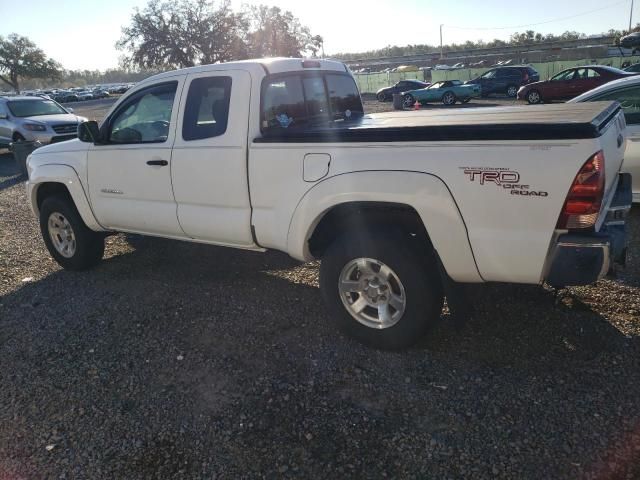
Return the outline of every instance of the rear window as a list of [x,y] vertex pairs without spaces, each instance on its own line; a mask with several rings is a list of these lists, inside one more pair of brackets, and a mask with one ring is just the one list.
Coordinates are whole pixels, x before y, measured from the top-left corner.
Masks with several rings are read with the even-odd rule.
[[327,74],[326,80],[331,110],[334,119],[349,119],[353,117],[359,117],[363,115],[363,107],[360,96],[354,81],[350,76],[342,75],[337,75]]
[[336,74],[292,74],[266,79],[263,84],[262,95],[261,130],[297,128],[313,125],[329,124],[338,121],[357,119],[363,115],[363,106],[355,82],[351,76]]

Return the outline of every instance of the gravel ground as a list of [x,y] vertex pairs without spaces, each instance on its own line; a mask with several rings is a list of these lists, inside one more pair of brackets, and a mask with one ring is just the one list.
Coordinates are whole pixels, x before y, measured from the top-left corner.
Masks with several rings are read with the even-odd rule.
[[462,327],[443,314],[440,325],[417,347],[397,354],[365,348],[336,332],[327,318],[317,287],[318,264],[300,264],[277,252],[262,254],[122,234],[108,239],[105,262],[91,272],[63,272],[48,256],[9,156],[0,156],[0,480],[47,478],[138,478],[553,478],[640,479],[640,209],[633,210],[628,268],[615,279],[557,293],[541,287],[502,285],[477,286],[469,291],[477,313]]

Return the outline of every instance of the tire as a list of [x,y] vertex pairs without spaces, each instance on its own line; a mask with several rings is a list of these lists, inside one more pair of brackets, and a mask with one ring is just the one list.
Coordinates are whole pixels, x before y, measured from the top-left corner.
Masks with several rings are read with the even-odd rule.
[[450,91],[443,93],[442,99],[442,103],[445,105],[450,106],[455,104],[457,100],[455,94],[452,94],[454,93]]
[[518,88],[519,90],[518,86],[514,85],[509,85],[507,88],[506,92],[508,97],[513,98],[514,98],[517,96]]
[[[104,253],[104,236],[91,230],[86,226],[72,201],[68,197],[60,195],[46,197],[40,208],[39,220],[42,237],[51,255],[64,269],[77,271],[89,269],[100,262]],[[54,237],[58,239],[54,243]],[[64,245],[70,247],[65,249]]]
[[377,94],[377,100],[380,102],[385,102],[386,100],[386,96],[383,92]]
[[540,92],[534,89],[534,90],[529,91],[526,96],[526,99],[529,104],[538,104],[542,102],[542,96],[541,98]]
[[470,102],[471,98],[470,96],[469,98],[465,98],[465,99],[460,102],[464,104],[465,104],[469,102]]
[[[433,256],[425,254],[413,246],[408,236],[377,231],[348,233],[335,240],[326,251],[320,266],[320,286],[325,303],[332,318],[341,330],[366,345],[383,349],[398,349],[410,346],[424,336],[430,326],[440,318],[443,302],[442,287]],[[387,318],[377,317],[380,311],[373,305],[387,302],[386,311]],[[342,280],[348,281],[350,286],[340,291]],[[378,297],[374,300],[368,295],[376,288]],[[378,262],[385,266],[376,271],[375,264],[370,262]],[[364,268],[356,262],[375,267]],[[366,286],[366,280],[377,277]],[[393,292],[394,302],[388,300]],[[397,310],[393,305],[404,305]],[[389,298],[383,297],[386,291]]]
[[409,108],[413,107],[416,101],[414,97],[410,94],[405,94],[403,97],[403,107],[405,108]]
[[16,132],[13,136],[12,138],[13,142],[20,142],[25,141],[25,139],[20,133]]

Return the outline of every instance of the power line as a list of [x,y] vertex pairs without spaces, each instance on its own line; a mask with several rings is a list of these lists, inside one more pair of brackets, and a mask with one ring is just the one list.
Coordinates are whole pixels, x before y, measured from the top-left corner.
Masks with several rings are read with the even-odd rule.
[[611,8],[618,5],[629,2],[629,0],[624,0],[599,8],[565,17],[562,17],[546,21],[529,24],[518,25],[499,27],[463,27],[446,25],[446,27],[450,29],[473,30],[496,30],[515,29],[535,26],[547,24],[561,21],[571,19],[607,9]]

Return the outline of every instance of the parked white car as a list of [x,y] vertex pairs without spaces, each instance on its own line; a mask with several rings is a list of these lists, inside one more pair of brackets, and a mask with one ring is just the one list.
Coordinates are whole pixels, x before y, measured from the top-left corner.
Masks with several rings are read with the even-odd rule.
[[612,81],[572,99],[569,103],[575,103],[596,101],[613,100],[620,102],[624,113],[628,133],[626,154],[622,170],[631,173],[632,179],[633,203],[640,203],[640,75]]
[[79,126],[79,139],[40,148],[28,158],[28,195],[49,252],[63,268],[79,270],[96,265],[103,256],[105,235],[114,232],[130,232],[260,251],[278,249],[302,261],[321,259],[320,286],[332,320],[362,342],[386,348],[399,348],[417,341],[440,315],[445,294],[455,314],[459,283],[510,282],[561,286],[591,284],[624,259],[626,242],[624,224],[631,201],[630,175],[619,174],[626,145],[622,109],[614,102],[454,110],[406,112],[366,115],[353,77],[344,64],[329,60],[267,59],[201,66],[165,73],[144,80],[121,97],[100,125],[87,121]]

